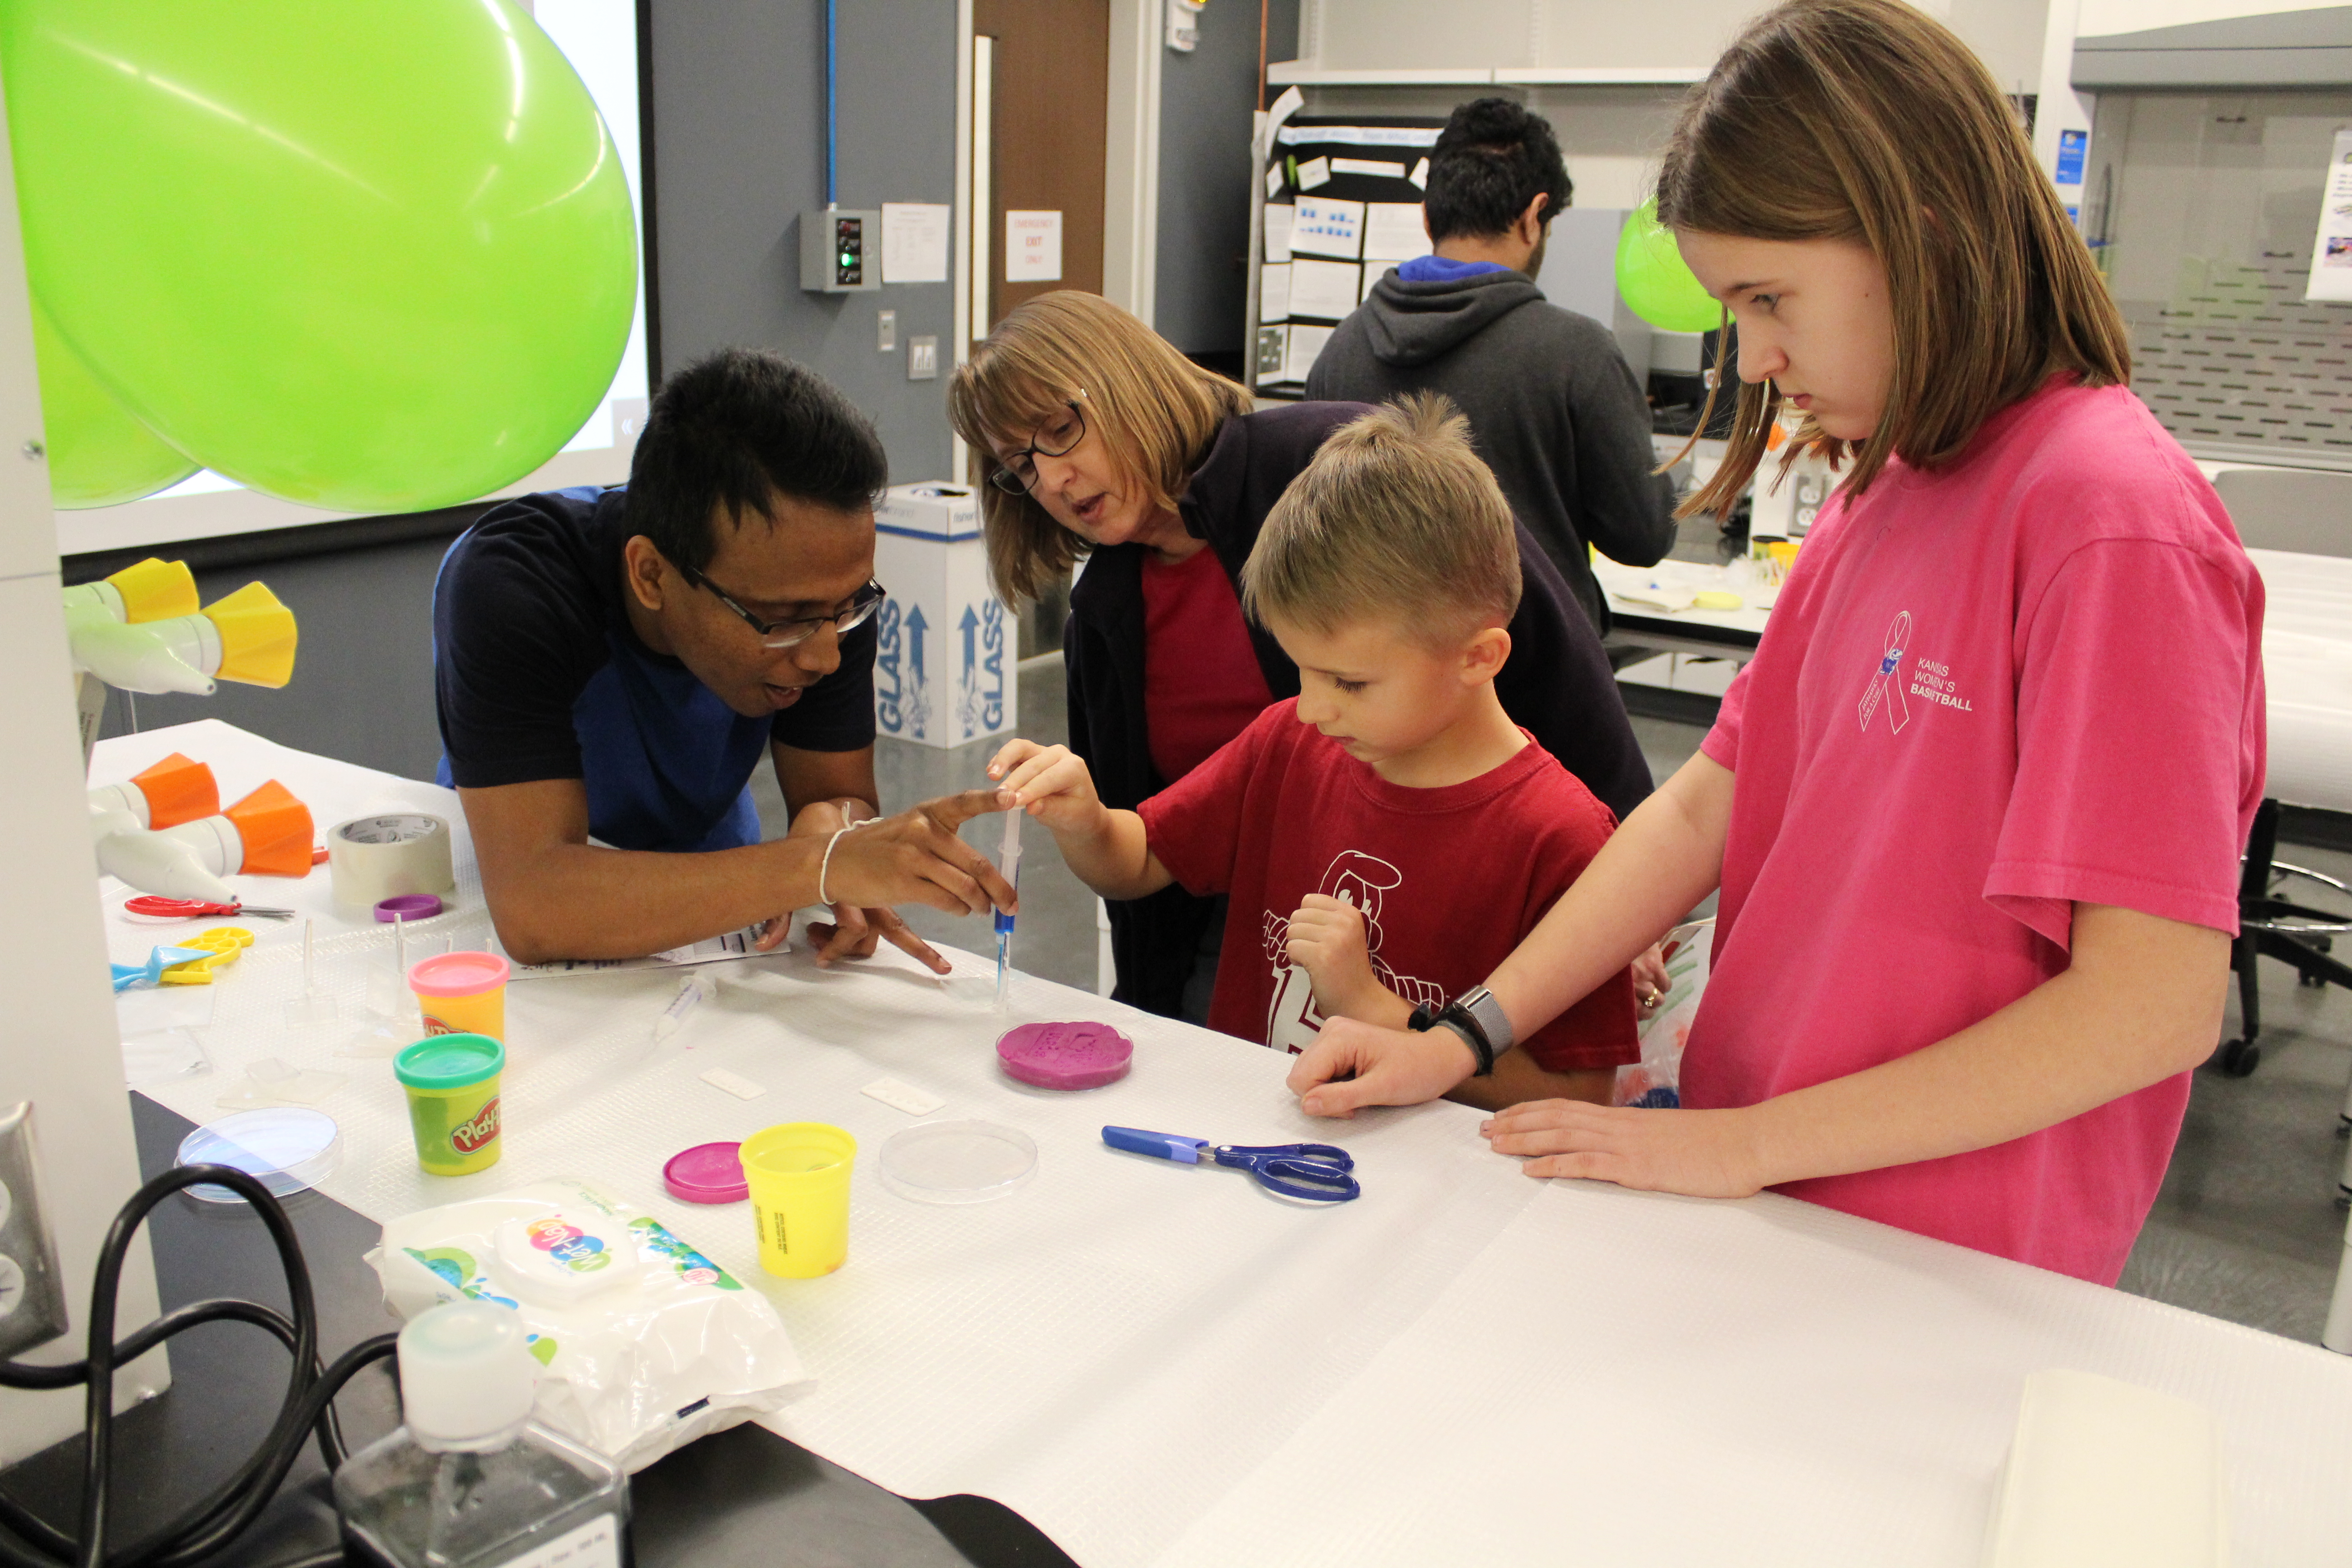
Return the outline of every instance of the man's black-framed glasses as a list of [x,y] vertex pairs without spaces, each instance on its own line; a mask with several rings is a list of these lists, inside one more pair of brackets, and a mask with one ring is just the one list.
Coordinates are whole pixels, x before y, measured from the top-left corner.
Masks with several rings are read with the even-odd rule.
[[872,617],[888,595],[879,582],[872,579],[853,594],[844,607],[831,615],[767,621],[753,614],[699,571],[690,567],[679,567],[681,574],[693,584],[708,592],[752,628],[767,648],[787,648],[806,641],[829,624],[843,635]]
[[1056,458],[1068,454],[1084,439],[1087,428],[1079,403],[1074,399],[1064,405],[1064,411],[1048,419],[1034,431],[1030,445],[1010,457],[990,477],[990,482],[1001,490],[1015,495],[1028,494],[1037,477],[1034,458],[1038,456]]

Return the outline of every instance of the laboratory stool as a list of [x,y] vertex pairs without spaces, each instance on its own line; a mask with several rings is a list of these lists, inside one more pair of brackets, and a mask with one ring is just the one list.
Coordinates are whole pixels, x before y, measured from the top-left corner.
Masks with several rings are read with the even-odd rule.
[[[2331,956],[2332,937],[2352,931],[2352,917],[2310,908],[2278,896],[2286,880],[2300,878],[2352,897],[2352,887],[2320,873],[2275,860],[2279,802],[2266,797],[2258,807],[2242,865],[2239,901],[2241,932],[2232,945],[2231,967],[2239,980],[2242,1036],[2221,1046],[2220,1065],[2232,1078],[2251,1076],[2261,1060],[2258,960],[2266,956],[2294,965],[2303,984],[2352,986],[2352,968]],[[2352,1094],[2348,1094],[2343,1122],[2352,1126]]]

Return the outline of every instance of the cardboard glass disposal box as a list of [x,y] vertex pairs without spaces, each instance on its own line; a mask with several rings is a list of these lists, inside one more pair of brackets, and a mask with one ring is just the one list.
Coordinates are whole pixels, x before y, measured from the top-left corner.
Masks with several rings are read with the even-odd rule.
[[890,594],[877,618],[876,711],[878,733],[944,748],[1012,733],[1016,721],[1015,631],[1013,618],[989,584],[977,495],[969,488],[940,482],[891,486],[877,506],[876,575]]

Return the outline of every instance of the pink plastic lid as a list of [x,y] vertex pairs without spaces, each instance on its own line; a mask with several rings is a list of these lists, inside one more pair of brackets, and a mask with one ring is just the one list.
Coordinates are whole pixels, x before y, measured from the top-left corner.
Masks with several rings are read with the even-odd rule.
[[425,958],[410,966],[408,979],[411,989],[422,995],[458,997],[485,994],[507,984],[511,971],[507,960],[496,954],[478,952],[456,952]]
[[1071,1090],[1101,1087],[1125,1077],[1130,1069],[1134,1044],[1108,1024],[1091,1021],[1024,1024],[1002,1036],[996,1048],[1007,1073],[1014,1079],[1041,1088]]
[[673,1156],[664,1166],[664,1182],[670,1194],[681,1201],[701,1204],[725,1204],[745,1200],[749,1188],[739,1155],[740,1142],[710,1142],[688,1148]]

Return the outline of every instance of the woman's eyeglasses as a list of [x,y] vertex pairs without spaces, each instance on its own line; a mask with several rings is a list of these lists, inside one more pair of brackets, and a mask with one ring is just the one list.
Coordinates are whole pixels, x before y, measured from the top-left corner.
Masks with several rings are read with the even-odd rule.
[[1066,403],[1065,412],[1051,418],[1034,431],[1030,445],[1008,458],[1002,467],[990,475],[990,482],[1004,492],[1015,495],[1028,494],[1036,479],[1035,456],[1056,458],[1068,454],[1085,438],[1087,427],[1077,401]]
[[679,572],[693,584],[709,593],[753,629],[766,647],[776,649],[791,647],[805,641],[830,624],[838,634],[845,634],[871,617],[887,596],[886,588],[873,579],[855,593],[844,607],[832,615],[768,621],[756,616],[695,568],[680,566]]

